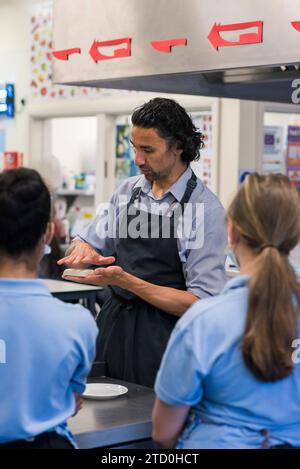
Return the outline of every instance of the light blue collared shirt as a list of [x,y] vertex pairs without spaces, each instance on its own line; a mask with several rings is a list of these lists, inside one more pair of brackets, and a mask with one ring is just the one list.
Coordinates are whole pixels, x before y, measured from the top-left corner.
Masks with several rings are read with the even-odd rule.
[[[227,238],[224,210],[219,200],[199,179],[189,201],[193,206],[203,204],[204,212],[204,224],[199,223],[199,230],[203,230],[203,243],[201,247],[191,248],[190,240],[185,232],[177,238],[178,251],[182,264],[187,290],[201,298],[218,294],[222,289],[226,280],[224,267]],[[111,197],[110,204],[116,208],[116,216],[117,220],[122,216],[134,188],[141,187],[140,195],[134,204],[136,208],[140,207],[153,213],[170,216],[174,208],[182,199],[186,189],[186,185],[192,174],[191,168],[189,167],[161,198],[156,198],[151,189],[151,184],[143,175],[130,178],[125,181]],[[108,221],[106,208],[103,204],[98,210],[92,222],[88,225],[78,234],[78,238],[83,240],[96,248],[105,256],[115,255],[118,247],[118,238],[113,238],[108,235],[104,236],[99,235],[99,227],[108,227],[109,223],[114,223],[113,219]],[[192,225],[196,220],[196,212],[194,211]]]
[[1,346],[0,361],[0,443],[29,438],[49,430],[66,433],[66,420],[74,413],[75,405],[74,392],[83,393],[85,386],[85,381],[95,354],[95,343],[98,330],[90,312],[81,306],[64,303],[53,297],[44,283],[37,279],[2,279],[0,281],[0,341]]
[[248,298],[247,276],[240,276],[229,281],[221,295],[194,303],[190,309],[180,318],[171,336],[158,373],[155,385],[155,392],[162,401],[170,405],[184,405],[192,407],[188,422],[177,443],[178,448],[260,448],[265,438],[260,432],[266,429],[270,435],[269,442],[270,446],[286,443],[300,447],[300,363],[295,365],[294,371],[287,378],[274,382],[259,382],[245,365],[239,347],[245,328]]

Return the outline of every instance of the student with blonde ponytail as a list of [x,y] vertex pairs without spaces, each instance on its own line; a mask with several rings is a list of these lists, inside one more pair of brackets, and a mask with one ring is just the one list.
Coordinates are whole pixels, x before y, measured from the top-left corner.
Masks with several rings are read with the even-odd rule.
[[227,284],[221,295],[195,303],[180,320],[172,334],[157,377],[155,388],[157,396],[153,413],[153,438],[164,447],[193,448],[245,448],[300,447],[300,365],[293,361],[293,343],[300,335],[300,287],[294,271],[289,262],[289,253],[300,240],[300,204],[297,191],[286,176],[278,175],[261,176],[255,173],[248,176],[235,197],[228,211],[228,235],[229,243],[239,263],[241,276],[233,279]]
[[[242,341],[241,348],[245,362],[258,379],[264,381],[276,381],[288,376],[293,370],[292,356],[290,347],[293,340],[297,335],[297,323],[300,300],[300,287],[295,274],[289,262],[288,257],[290,250],[298,243],[300,228],[300,215],[298,194],[287,178],[281,175],[273,175],[265,177],[254,174],[245,179],[244,185],[230,207],[228,213],[228,226],[231,243],[235,249],[237,257],[242,256],[248,251],[252,258],[251,264],[246,263],[246,272],[251,274],[249,286],[248,308],[245,332]],[[245,269],[241,264],[241,274]]]

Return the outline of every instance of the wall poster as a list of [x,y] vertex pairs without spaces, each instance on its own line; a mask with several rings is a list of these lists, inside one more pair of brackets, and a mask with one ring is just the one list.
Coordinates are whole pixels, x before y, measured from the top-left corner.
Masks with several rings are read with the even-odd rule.
[[207,111],[205,112],[201,112],[193,113],[191,116],[195,125],[202,133],[204,137],[204,148],[200,152],[200,160],[191,164],[193,170],[198,177],[211,189],[212,189],[213,153],[212,140],[212,134],[213,130],[212,125],[212,112]]
[[276,173],[281,173],[286,174],[285,148],[284,147],[284,128],[280,126],[264,126],[264,151],[262,165],[262,170],[263,174]]
[[287,174],[299,191],[300,189],[300,126],[288,126],[288,135],[287,158]]
[[116,156],[115,179],[115,187],[117,188],[123,181],[129,177],[139,174],[139,170],[134,161],[134,154],[133,149],[131,145],[130,138],[130,126],[128,122],[123,124],[118,124],[116,127]]

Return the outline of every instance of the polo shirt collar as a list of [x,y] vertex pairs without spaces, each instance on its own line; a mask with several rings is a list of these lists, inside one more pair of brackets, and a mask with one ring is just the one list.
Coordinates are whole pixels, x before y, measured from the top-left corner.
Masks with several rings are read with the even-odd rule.
[[[185,192],[187,183],[190,178],[192,174],[192,170],[190,166],[188,166],[184,173],[180,177],[167,191],[162,198],[163,198],[168,194],[172,194],[175,199],[179,202],[181,201]],[[141,189],[144,193],[154,197],[152,192],[151,185],[150,181],[147,180],[143,174],[140,181]]]
[[249,278],[250,280],[250,275],[240,275],[228,281],[223,290],[222,293],[227,293],[231,290],[248,286]]
[[49,290],[45,283],[40,279],[30,279],[8,278],[0,278],[0,294],[7,296],[11,293],[15,293],[27,295],[51,295]]

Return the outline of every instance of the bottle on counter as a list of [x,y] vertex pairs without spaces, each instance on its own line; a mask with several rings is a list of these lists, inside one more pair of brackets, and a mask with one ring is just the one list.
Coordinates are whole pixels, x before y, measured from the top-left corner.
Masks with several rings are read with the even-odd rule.
[[70,233],[70,237],[72,238],[77,235],[78,227],[78,222],[81,216],[81,209],[80,205],[76,204],[77,205],[72,205],[69,210],[67,216],[68,222],[69,220]]

